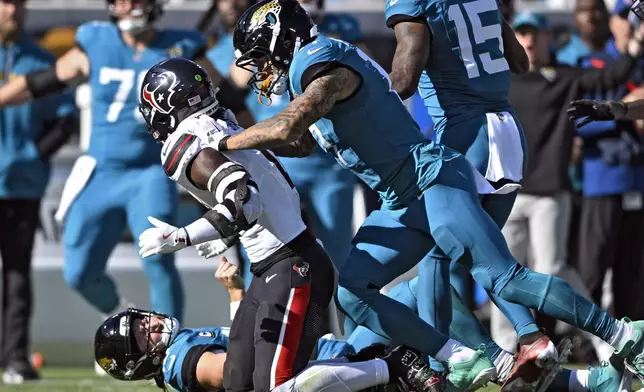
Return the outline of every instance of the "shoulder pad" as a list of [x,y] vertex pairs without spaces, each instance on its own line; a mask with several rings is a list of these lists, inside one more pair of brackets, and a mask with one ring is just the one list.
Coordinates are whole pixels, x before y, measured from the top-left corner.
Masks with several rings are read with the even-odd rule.
[[87,51],[96,44],[97,39],[102,39],[105,34],[114,35],[112,34],[118,33],[118,29],[116,25],[110,22],[92,21],[79,26],[76,32],[76,43],[80,46],[83,51]]
[[183,174],[189,163],[203,148],[201,141],[194,133],[178,130],[169,135],[164,144],[161,153],[161,161],[167,176],[176,181]]

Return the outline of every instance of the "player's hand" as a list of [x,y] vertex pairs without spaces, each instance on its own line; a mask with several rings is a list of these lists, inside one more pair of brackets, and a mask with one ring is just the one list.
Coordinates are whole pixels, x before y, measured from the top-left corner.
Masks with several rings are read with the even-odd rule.
[[234,114],[230,109],[226,109],[223,114],[221,118],[227,122],[234,124],[235,126],[239,126],[239,124]]
[[205,257],[207,259],[220,255],[230,248],[230,245],[226,244],[222,239],[214,240],[202,243],[196,246],[197,251],[199,256]]
[[173,253],[187,246],[187,231],[183,228],[178,228],[161,221],[149,215],[148,220],[155,227],[145,230],[139,237],[139,254],[144,258],[158,254],[162,254]]
[[230,263],[226,258],[227,257],[222,257],[221,262],[215,274],[216,279],[221,283],[229,290],[244,290],[244,282],[240,275],[238,267],[234,264]]
[[618,120],[624,118],[626,111],[626,104],[619,101],[606,101],[586,100],[580,100],[572,101],[568,110],[567,111],[570,121],[572,121],[584,118],[577,126],[582,127],[593,121],[599,121]]

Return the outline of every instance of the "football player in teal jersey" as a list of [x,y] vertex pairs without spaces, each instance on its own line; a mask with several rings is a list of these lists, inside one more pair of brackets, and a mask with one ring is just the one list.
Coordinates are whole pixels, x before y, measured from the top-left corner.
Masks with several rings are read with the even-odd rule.
[[[368,217],[355,237],[352,252],[340,271],[337,302],[356,324],[364,324],[377,333],[413,347],[447,365],[450,370],[448,389],[473,391],[496,377],[494,366],[481,350],[473,350],[437,331],[406,307],[379,293],[382,287],[417,263],[437,244],[451,260],[464,257],[464,263],[483,287],[502,298],[538,310],[595,334],[615,347],[633,369],[638,369],[644,361],[644,323],[616,320],[576,292],[563,280],[534,272],[519,265],[510,253],[498,227],[481,207],[478,194],[490,192],[490,185],[461,154],[440,144],[425,139],[403,104],[383,69],[351,44],[321,35],[303,9],[294,1],[265,0],[250,8],[240,19],[234,38],[238,65],[254,71],[253,84],[263,93],[285,93],[288,89],[294,97],[289,106],[277,115],[237,134],[212,141],[220,151],[247,149],[269,149],[289,144],[295,150],[301,137],[311,133],[323,149],[380,194],[384,206]],[[323,118],[332,122],[333,130],[318,121]],[[443,276],[435,276],[434,283],[445,284]]]
[[[481,205],[500,228],[505,224],[516,198],[525,165],[525,140],[520,123],[508,101],[508,93],[510,72],[525,73],[528,68],[528,58],[510,26],[504,19],[496,2],[487,0],[464,2],[389,0],[385,8],[387,26],[394,29],[397,45],[390,76],[393,88],[403,99],[407,99],[418,89],[435,126],[437,140],[463,154],[481,174],[485,176],[497,190],[497,194],[482,196]],[[505,381],[504,387],[510,388],[514,382],[526,382],[520,378],[534,379],[555,370],[556,360],[542,362],[547,369],[534,365],[538,358],[556,355],[547,336],[541,334],[530,311],[524,307],[506,301],[493,294],[492,299],[514,325],[521,345],[519,352],[521,366]],[[453,275],[453,279],[466,280],[468,273],[461,263],[451,262],[440,249],[436,248],[419,266],[420,279],[438,274],[444,276]],[[419,313],[423,319],[436,326],[449,325],[450,303],[436,298],[436,290],[429,290],[422,284],[419,293]],[[465,323],[459,321],[453,325],[466,331],[471,327]]]
[[[54,66],[16,78],[0,88],[0,106],[14,105],[62,91],[85,81],[89,83],[92,93],[92,124],[88,155],[96,165],[72,203],[65,219],[64,237],[65,257],[64,277],[66,282],[102,314],[110,314],[128,304],[120,297],[114,281],[105,272],[108,257],[121,238],[126,225],[136,239],[150,224],[146,218],[151,215],[172,223],[178,202],[176,186],[168,179],[158,160],[161,147],[148,136],[144,121],[138,110],[138,87],[148,69],[157,62],[169,57],[203,58],[207,42],[199,33],[189,30],[158,29],[156,25],[163,13],[162,0],[107,0],[110,22],[90,22],[79,26],[76,35],[76,46],[58,59]],[[150,298],[153,309],[181,319],[183,311],[183,291],[173,255],[165,254],[142,260],[144,270],[150,281]]]

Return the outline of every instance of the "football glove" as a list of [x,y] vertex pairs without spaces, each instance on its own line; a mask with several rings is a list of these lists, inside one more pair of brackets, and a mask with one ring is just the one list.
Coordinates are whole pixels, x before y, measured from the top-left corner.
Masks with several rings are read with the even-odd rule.
[[184,248],[188,245],[188,234],[184,228],[178,228],[161,221],[149,215],[148,220],[154,227],[145,230],[139,237],[139,254],[144,258],[158,254],[162,254],[173,253]]
[[207,259],[220,255],[224,253],[229,249],[231,245],[227,244],[222,239],[214,240],[202,243],[196,246],[197,251],[199,256],[205,257]]
[[599,121],[618,120],[623,119],[627,111],[627,107],[625,103],[620,101],[600,101],[583,99],[583,100],[572,101],[570,107],[567,111],[570,121],[572,121],[585,118],[576,126],[580,128],[593,121]]

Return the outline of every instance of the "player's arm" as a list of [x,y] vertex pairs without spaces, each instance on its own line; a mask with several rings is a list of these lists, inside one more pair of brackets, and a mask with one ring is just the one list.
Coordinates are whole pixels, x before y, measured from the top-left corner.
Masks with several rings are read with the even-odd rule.
[[294,157],[298,158],[310,156],[314,150],[317,143],[316,141],[310,132],[305,132],[299,139],[286,145],[272,148],[271,151],[276,155],[282,157]]
[[196,379],[199,385],[206,390],[219,390],[223,388],[223,371],[227,353],[216,353],[205,351],[200,357],[197,363],[196,370]]
[[[213,148],[208,147],[199,151],[186,168],[189,181],[198,188],[212,193],[216,204],[213,209],[205,213],[203,217],[184,227],[178,228],[150,217],[147,219],[156,227],[145,230],[139,237],[140,255],[144,258],[157,254],[172,253],[191,245],[196,245],[215,240],[220,240],[229,247],[235,243],[240,232],[251,228],[256,222],[262,211],[258,187],[244,167],[229,160]],[[182,135],[175,145],[170,148],[169,159],[163,164],[167,173],[173,173],[175,164],[183,159],[180,154],[190,147],[189,141],[194,140],[194,135]]]
[[245,295],[244,282],[241,276],[240,276],[238,267],[234,264],[230,263],[224,255],[221,259],[220,264],[215,274],[216,279],[227,289],[229,295],[230,307],[230,319],[233,320],[241,301]]
[[218,145],[219,151],[232,150],[255,149],[272,149],[297,141],[307,132],[309,127],[329,112],[336,103],[351,96],[360,86],[362,82],[361,77],[351,69],[339,66],[323,73],[308,84],[302,95],[297,97],[283,110],[278,114],[251,127],[240,133],[221,139]]
[[524,48],[518,41],[514,31],[507,21],[503,20],[502,27],[502,35],[504,50],[504,56],[512,72],[516,74],[523,74],[529,71],[529,60]]
[[429,28],[424,19],[415,19],[408,21],[404,21],[397,23],[394,27],[394,31],[397,43],[396,49],[392,63],[392,71],[389,76],[392,83],[392,89],[396,91],[403,100],[412,96],[416,90],[421,73],[426,66],[429,59],[431,40],[432,35]]
[[66,88],[78,85],[80,80],[86,78],[89,74],[89,61],[85,53],[76,46],[55,62],[55,65],[46,69],[32,72],[26,75],[21,75],[3,86],[0,90],[0,107],[22,104],[31,100],[36,99],[60,92]]

